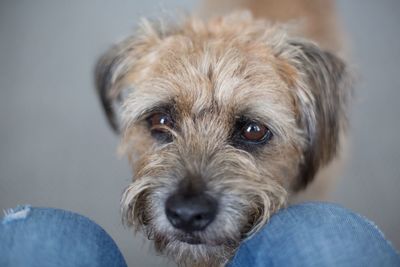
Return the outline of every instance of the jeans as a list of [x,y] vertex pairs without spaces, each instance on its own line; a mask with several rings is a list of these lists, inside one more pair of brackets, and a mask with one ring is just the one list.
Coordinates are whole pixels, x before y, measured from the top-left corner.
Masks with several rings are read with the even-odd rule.
[[[272,216],[268,224],[255,235],[243,242],[235,255],[228,265],[229,267],[248,266],[254,267],[269,266],[400,266],[400,256],[375,225],[363,217],[336,205],[324,203],[305,203],[284,209]],[[117,246],[110,236],[99,226],[89,219],[77,214],[59,209],[35,208],[28,206],[22,206],[8,212],[0,224],[0,266],[45,266],[127,266],[125,261]]]

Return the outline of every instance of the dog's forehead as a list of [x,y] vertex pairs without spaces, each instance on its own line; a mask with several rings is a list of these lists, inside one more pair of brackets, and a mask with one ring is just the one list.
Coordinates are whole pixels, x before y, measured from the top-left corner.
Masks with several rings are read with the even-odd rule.
[[218,110],[239,113],[245,110],[260,114],[260,116],[272,116],[275,110],[281,110],[290,106],[287,84],[282,80],[276,68],[277,62],[266,45],[258,43],[223,43],[226,41],[213,39],[206,41],[202,40],[197,43],[187,38],[173,38],[166,41],[165,45],[159,52],[159,59],[153,67],[150,75],[137,84],[125,104],[131,116],[138,116],[146,110],[162,105],[172,104],[182,113],[195,115],[210,110]]

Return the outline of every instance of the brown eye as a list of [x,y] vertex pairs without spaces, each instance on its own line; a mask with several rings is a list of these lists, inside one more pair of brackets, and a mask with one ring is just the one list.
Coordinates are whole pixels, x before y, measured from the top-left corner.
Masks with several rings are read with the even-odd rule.
[[148,118],[148,120],[151,130],[167,131],[166,130],[166,128],[172,128],[173,126],[173,122],[171,118],[168,114],[162,113],[155,113]]
[[242,138],[248,141],[253,142],[260,142],[265,140],[266,139],[271,137],[271,133],[269,129],[265,126],[255,122],[250,122],[245,125],[242,129],[241,134]]

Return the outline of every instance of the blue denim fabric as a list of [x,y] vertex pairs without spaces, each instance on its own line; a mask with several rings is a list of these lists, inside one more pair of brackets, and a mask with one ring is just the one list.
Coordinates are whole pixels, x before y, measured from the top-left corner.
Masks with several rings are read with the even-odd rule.
[[[400,257],[376,226],[361,216],[335,205],[324,203],[308,203],[290,207],[279,212],[271,218],[270,222],[258,233],[243,243],[230,263],[228,267],[295,266],[400,266]],[[110,236],[99,226],[92,221],[80,215],[71,212],[55,209],[19,207],[4,218],[0,224],[0,266],[44,266],[126,266],[123,256]]]
[[117,267],[127,266],[122,255],[115,243],[107,233],[99,226],[87,218],[77,214],[59,209],[41,208],[32,208],[28,206],[23,206],[11,211],[0,223],[0,267],[20,267],[24,266],[35,267],[46,267],[55,266],[59,267],[74,266],[91,266]]
[[356,267],[377,266],[381,267],[388,266],[400,266],[400,256],[375,225],[363,217],[336,205],[325,203],[308,203],[289,207],[272,216],[269,222],[259,233],[242,243],[228,267],[250,266],[252,267],[271,266],[343,266]]

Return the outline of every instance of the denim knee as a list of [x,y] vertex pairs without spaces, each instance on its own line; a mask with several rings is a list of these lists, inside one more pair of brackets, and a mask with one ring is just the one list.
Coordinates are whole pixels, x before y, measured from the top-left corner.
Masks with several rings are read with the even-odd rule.
[[232,266],[337,266],[400,266],[400,258],[398,254],[376,225],[365,218],[340,206],[327,203],[310,202],[289,207],[272,216],[268,224],[256,234],[243,242],[229,266]]
[[85,217],[75,213],[58,209],[44,208],[35,208],[28,206],[21,206],[8,212],[1,222],[0,227],[0,266],[126,266],[124,259],[116,244],[108,234],[98,225],[89,219]]

